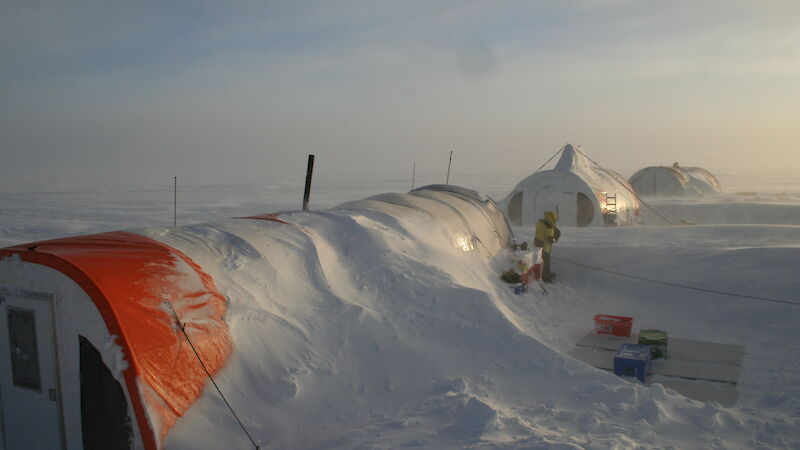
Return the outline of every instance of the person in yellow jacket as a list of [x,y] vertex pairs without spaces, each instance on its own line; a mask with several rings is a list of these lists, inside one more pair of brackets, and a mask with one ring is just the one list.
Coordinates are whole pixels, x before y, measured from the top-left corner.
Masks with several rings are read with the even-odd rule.
[[557,242],[561,234],[556,225],[557,219],[557,214],[552,211],[545,211],[543,219],[537,221],[534,238],[534,246],[542,248],[543,259],[542,276],[542,280],[551,283],[556,274],[551,272],[550,267],[550,257],[554,243]]

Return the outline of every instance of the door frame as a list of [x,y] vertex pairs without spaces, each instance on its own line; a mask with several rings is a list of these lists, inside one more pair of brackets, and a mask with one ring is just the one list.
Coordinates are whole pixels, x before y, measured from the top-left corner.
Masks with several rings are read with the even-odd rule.
[[[60,448],[66,449],[65,423],[63,409],[63,395],[61,383],[61,376],[59,362],[59,356],[56,323],[56,298],[55,294],[49,294],[16,287],[0,286],[0,307],[5,303],[5,297],[13,297],[36,301],[42,301],[47,303],[50,332],[50,343],[52,350],[51,354],[52,358],[53,372],[56,395],[56,410],[58,421]],[[7,448],[6,438],[7,440],[6,430],[2,428],[3,448]],[[3,408],[0,404],[0,427],[4,427]],[[0,392],[0,402],[2,402],[2,395]],[[6,320],[4,317],[0,320]]]

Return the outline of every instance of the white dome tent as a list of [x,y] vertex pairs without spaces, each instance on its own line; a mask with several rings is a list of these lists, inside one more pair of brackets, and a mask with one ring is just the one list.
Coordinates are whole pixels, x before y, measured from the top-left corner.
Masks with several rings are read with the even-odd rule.
[[652,166],[641,169],[631,176],[629,180],[631,185],[639,195],[646,196],[676,197],[681,196],[699,196],[716,195],[721,192],[721,187],[715,176],[705,169],[698,167],[680,167],[677,162],[670,166]]
[[559,225],[584,227],[588,226],[621,225],[632,223],[639,214],[639,203],[632,189],[621,175],[592,163],[581,148],[567,144],[561,151],[561,157],[553,169],[535,173],[520,181],[511,192],[499,205],[513,226],[533,226],[545,211],[551,210],[557,212],[559,219]]

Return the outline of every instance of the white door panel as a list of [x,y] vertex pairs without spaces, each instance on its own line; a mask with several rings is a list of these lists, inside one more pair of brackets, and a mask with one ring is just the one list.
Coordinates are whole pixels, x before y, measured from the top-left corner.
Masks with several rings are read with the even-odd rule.
[[52,316],[52,296],[6,292],[0,290],[0,397],[2,401],[2,425],[4,442],[6,450],[29,449],[54,449],[63,448],[57,374],[57,363],[53,339]]

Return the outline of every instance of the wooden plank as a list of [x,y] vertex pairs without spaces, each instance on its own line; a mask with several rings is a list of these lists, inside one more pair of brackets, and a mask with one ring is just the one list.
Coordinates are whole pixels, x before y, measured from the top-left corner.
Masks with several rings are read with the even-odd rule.
[[679,378],[672,378],[655,376],[648,380],[646,384],[651,385],[656,383],[661,384],[666,388],[672,389],[685,396],[703,402],[715,401],[726,407],[730,407],[735,405],[738,399],[738,394],[736,385],[731,383],[720,383],[698,380],[687,380]]
[[[645,385],[649,386],[657,383],[662,385],[666,388],[671,389],[689,398],[704,402],[715,401],[726,407],[734,406],[738,400],[738,396],[737,385],[733,383],[721,382],[715,382],[704,380],[689,380],[676,377],[669,377],[658,375],[654,375],[649,377]],[[602,369],[612,373],[613,369]]]
[[616,352],[614,351],[606,350],[583,346],[576,346],[566,354],[593,367],[609,370],[613,370],[613,359]]
[[[652,361],[650,374],[656,374],[675,377],[733,383],[737,382],[740,370],[740,366],[712,362],[696,361],[669,357],[665,360],[661,359]],[[577,346],[568,352],[569,355],[594,367],[613,371],[613,361],[616,351],[583,346]]]
[[674,339],[670,338],[668,342],[668,357],[673,356],[685,359],[701,361],[714,362],[726,364],[740,365],[744,354],[744,346],[680,339]]
[[[667,360],[654,360],[651,365],[651,373],[645,385],[658,383],[687,397],[704,402],[715,401],[726,407],[735,405],[738,399],[736,384],[740,371],[739,362],[743,353],[743,347],[723,344],[706,343],[698,341],[681,340],[674,354],[671,340]],[[613,372],[613,359],[619,347],[625,342],[636,343],[637,337],[632,335],[629,339],[598,336],[591,333],[579,341],[567,354],[594,367]],[[675,353],[693,358],[700,358],[708,356],[715,357],[716,361],[703,361],[684,358],[672,357]],[[715,356],[705,353],[719,351]],[[703,344],[713,344],[708,347]]]
[[651,373],[668,376],[672,376],[690,379],[699,379],[733,383],[737,382],[740,370],[740,367],[735,365],[712,362],[698,361],[669,357],[667,358],[654,360],[651,365]]
[[[740,365],[745,350],[742,346],[673,338],[669,338],[668,342],[667,359],[676,358],[698,361],[711,362],[726,364]],[[638,335],[634,333],[628,338],[600,335],[590,332],[578,341],[576,345],[616,351],[625,343],[638,343]]]
[[627,338],[604,335],[597,335],[592,332],[590,332],[584,336],[577,342],[576,346],[582,346],[608,350],[617,351],[624,344],[629,343],[638,344],[638,335],[633,333],[632,332],[631,337]]

